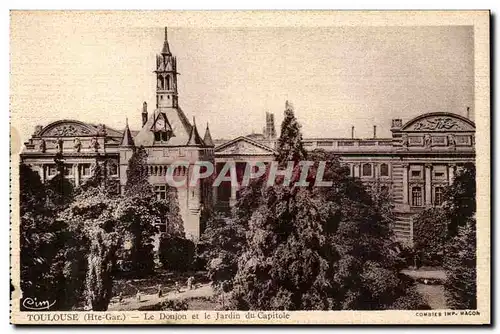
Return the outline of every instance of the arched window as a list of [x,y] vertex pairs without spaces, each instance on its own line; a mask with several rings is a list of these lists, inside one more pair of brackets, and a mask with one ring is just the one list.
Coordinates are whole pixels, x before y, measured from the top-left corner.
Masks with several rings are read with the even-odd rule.
[[435,188],[434,197],[434,205],[438,206],[442,204],[444,200],[444,191],[443,187],[437,187]]
[[388,164],[383,163],[383,164],[380,165],[380,176],[389,176],[389,168]]
[[166,89],[169,90],[171,89],[171,78],[168,74],[166,77]]
[[164,79],[161,75],[159,76],[158,77],[158,89],[164,89]]
[[362,167],[362,176],[372,176],[372,168],[371,164],[370,164],[366,163],[368,164],[363,164]]
[[422,188],[417,186],[412,188],[412,206],[422,206]]

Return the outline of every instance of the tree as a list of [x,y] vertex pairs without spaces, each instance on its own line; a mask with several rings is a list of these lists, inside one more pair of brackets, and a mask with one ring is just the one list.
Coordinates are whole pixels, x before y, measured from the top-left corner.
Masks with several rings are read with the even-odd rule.
[[297,162],[305,159],[306,155],[306,152],[303,146],[302,135],[300,129],[301,127],[294,115],[293,108],[290,103],[286,101],[285,117],[282,123],[280,136],[278,140],[277,149],[278,152],[277,156],[277,160],[280,166],[286,166],[288,161],[292,161]]
[[237,271],[238,260],[242,253],[245,241],[246,226],[239,223],[237,219],[219,216],[214,216],[209,221],[206,229],[202,235],[199,242],[198,247],[202,248],[201,257],[206,263],[209,278],[215,287],[226,291],[232,287],[232,281]]
[[458,227],[465,226],[468,222],[470,217],[474,217],[476,210],[476,172],[474,164],[468,163],[459,167],[456,173],[452,184],[445,189],[444,196],[445,202],[443,207],[449,217],[449,236],[452,237],[458,233]]
[[75,196],[74,201],[60,215],[60,219],[66,222],[69,230],[74,236],[74,241],[82,248],[73,261],[73,265],[85,273],[83,289],[83,296],[86,303],[86,307],[94,311],[106,311],[112,295],[113,270],[116,264],[116,252],[123,240],[119,222],[117,218],[116,210],[118,200],[116,196],[110,196],[108,189],[102,184],[98,184],[95,179],[99,177],[97,172],[94,179],[88,182],[96,186],[87,186]]
[[149,177],[147,173],[147,153],[142,146],[137,148],[129,161],[127,172],[127,181],[122,199],[117,208],[118,219],[122,222],[127,241],[125,245],[127,249],[122,253],[126,254],[125,261],[129,263],[131,272],[136,275],[143,276],[151,273],[154,269],[154,259],[153,248],[154,237],[158,232],[157,225],[162,224],[166,225],[165,235],[173,238],[182,236],[183,226],[179,211],[177,196],[174,190],[167,188],[163,198],[158,198],[149,182]]
[[[243,192],[238,202],[236,212],[241,219],[249,217],[246,238],[238,263],[238,269],[233,281],[233,288],[229,295],[230,306],[239,309],[286,309],[290,310],[335,309],[390,309],[396,307],[415,309],[428,307],[416,291],[412,281],[399,274],[403,262],[393,250],[395,243],[390,225],[390,217],[382,200],[374,201],[361,182],[348,177],[348,170],[341,166],[338,158],[324,151],[312,152],[308,159],[317,161],[307,176],[309,187],[292,186],[299,176],[297,163],[294,170],[291,186],[286,186],[279,182],[269,188],[262,182],[257,181]],[[286,161],[299,161],[305,157],[301,141],[301,135],[292,113],[289,111],[283,123],[278,148],[278,159],[282,165]],[[319,161],[326,162],[327,168],[322,179],[332,181],[332,187],[314,187]]]
[[413,218],[413,232],[414,248],[420,260],[421,265],[436,266],[441,266],[442,264],[444,254],[444,250],[447,239],[448,225],[448,218],[442,208],[430,208],[420,212],[417,216]]
[[459,227],[458,233],[447,246],[445,266],[446,274],[447,278],[444,285],[447,303],[449,308],[454,309],[477,309],[477,285],[476,281],[477,277],[476,264],[476,226],[475,219],[470,219],[465,225]]
[[74,186],[65,176],[66,168],[69,168],[64,165],[64,161],[63,157],[61,153],[57,153],[54,159],[56,166],[57,174],[51,179],[47,183],[46,189],[49,197],[54,205],[58,206],[57,210],[61,210],[70,203],[73,199]]
[[49,270],[58,254],[58,249],[54,247],[58,237],[58,228],[55,221],[52,218],[52,211],[50,207],[45,205],[47,201],[46,194],[46,190],[40,179],[39,175],[26,165],[20,164],[20,250],[21,272],[21,287],[23,294],[23,298],[35,298],[42,300],[49,298],[53,299],[55,288],[58,283],[56,275]]
[[72,263],[78,244],[74,242],[73,235],[68,229],[66,224],[57,218],[58,214],[72,198],[68,196],[62,196],[54,191],[53,184],[49,185],[42,184],[39,175],[26,165],[20,164],[20,213],[21,217],[20,234],[21,287],[23,294],[23,298],[34,298],[41,300],[55,301],[52,310],[70,310],[78,301],[78,293],[80,285],[76,284]]
[[446,280],[444,285],[447,302],[450,308],[457,309],[473,309],[477,307],[477,285],[476,281],[477,277],[476,266],[476,204],[475,165],[469,164],[458,170],[453,182],[445,191],[445,202],[443,207],[448,218],[449,227],[448,232],[448,241],[445,250],[445,258],[444,262],[445,266]]

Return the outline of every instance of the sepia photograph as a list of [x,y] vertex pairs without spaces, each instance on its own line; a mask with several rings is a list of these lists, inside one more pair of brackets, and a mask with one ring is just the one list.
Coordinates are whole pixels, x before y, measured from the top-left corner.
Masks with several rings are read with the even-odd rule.
[[171,12],[11,11],[10,49],[11,183],[11,322],[24,324],[85,323],[193,324],[366,323],[490,323],[489,174],[489,12],[219,12]]

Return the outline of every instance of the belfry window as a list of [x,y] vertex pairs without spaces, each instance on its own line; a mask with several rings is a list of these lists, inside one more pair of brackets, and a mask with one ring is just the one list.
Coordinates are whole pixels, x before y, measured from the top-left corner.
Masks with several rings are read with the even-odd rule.
[[412,190],[412,206],[422,206],[422,188],[420,187],[413,187]]
[[166,78],[166,89],[169,90],[171,89],[171,77],[167,75]]

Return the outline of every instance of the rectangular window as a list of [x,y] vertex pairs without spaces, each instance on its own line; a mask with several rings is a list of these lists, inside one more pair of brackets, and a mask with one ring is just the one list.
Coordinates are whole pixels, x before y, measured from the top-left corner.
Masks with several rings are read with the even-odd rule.
[[389,176],[389,168],[388,164],[383,163],[383,164],[380,165],[380,176]]
[[64,175],[67,176],[72,176],[73,174],[73,165],[69,164],[70,165],[64,165]]
[[437,206],[441,205],[443,203],[444,199],[444,192],[443,187],[436,187],[434,193],[434,204]]
[[363,164],[362,167],[362,176],[372,176],[372,168],[371,164]]
[[161,141],[161,136],[160,132],[154,132],[154,137],[156,142],[157,140],[157,142]]
[[167,193],[166,186],[164,185],[158,185],[154,187],[156,196],[157,196],[157,199],[162,200],[166,200],[167,198]]
[[57,169],[55,164],[50,164],[52,165],[48,165],[48,169],[47,172],[48,176],[53,176],[57,174]]
[[117,176],[118,174],[118,166],[116,162],[111,162],[108,166],[110,176]]
[[82,164],[81,167],[81,172],[82,176],[89,176],[91,175],[91,171],[90,164]]
[[418,171],[414,170],[412,171],[411,172],[411,176],[414,177],[421,177],[421,171]]
[[420,187],[414,187],[412,190],[412,206],[422,206],[422,188]]

